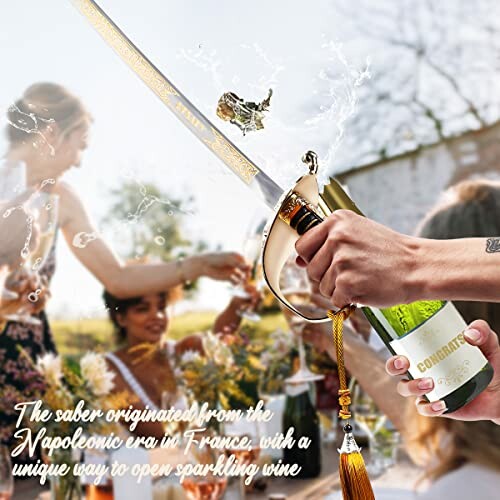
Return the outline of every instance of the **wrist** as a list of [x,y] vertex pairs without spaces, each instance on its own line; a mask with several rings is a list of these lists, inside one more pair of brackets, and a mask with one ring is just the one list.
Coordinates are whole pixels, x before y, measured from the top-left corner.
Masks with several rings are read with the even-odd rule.
[[403,288],[406,292],[406,304],[420,300],[431,300],[440,297],[440,284],[436,277],[441,276],[444,270],[435,259],[439,255],[439,251],[433,248],[433,240],[422,238],[408,237],[407,245],[409,258],[408,272],[405,275]]
[[202,275],[202,265],[198,256],[192,256],[194,257],[183,258],[177,259],[177,268],[180,278],[183,283],[188,283],[194,281]]

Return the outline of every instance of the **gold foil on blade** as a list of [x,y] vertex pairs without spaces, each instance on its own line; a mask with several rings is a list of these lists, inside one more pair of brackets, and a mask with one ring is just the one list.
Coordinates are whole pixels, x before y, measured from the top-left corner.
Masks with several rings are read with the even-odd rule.
[[170,96],[178,96],[177,91],[170,85],[158,76],[156,71],[149,61],[146,60],[126,39],[98,9],[96,6],[91,3],[80,0],[71,0],[78,8],[89,20],[95,28],[104,39],[145,83],[147,84],[164,103],[173,108],[174,104],[170,99]]
[[215,139],[212,141],[208,139],[204,139],[204,142],[212,149],[214,153],[221,157],[228,166],[248,184],[250,184],[253,179],[259,172],[257,168],[249,162],[230,144],[216,130],[212,128],[212,133]]
[[113,22],[107,16],[93,0],[70,0],[104,40],[120,57],[182,122],[225,163],[247,184],[251,184],[255,177],[260,174],[259,185],[263,190],[265,201],[271,206],[275,205],[276,192],[282,192],[279,186],[255,165],[212,125],[208,119],[194,107],[141,52]]

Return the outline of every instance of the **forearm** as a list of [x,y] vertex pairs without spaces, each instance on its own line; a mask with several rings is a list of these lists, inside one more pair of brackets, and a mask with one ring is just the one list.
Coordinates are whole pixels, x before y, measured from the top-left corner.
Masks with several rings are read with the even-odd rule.
[[425,299],[432,300],[437,299],[500,302],[500,252],[486,252],[486,238],[474,238],[447,240],[435,240],[415,238],[415,266],[413,272],[409,273],[408,280],[409,295],[412,301]]
[[166,263],[144,264],[132,264],[126,265],[117,263],[101,273],[97,269],[94,273],[108,291],[119,298],[126,298],[164,291],[183,283],[186,281],[191,281],[199,277],[202,273],[202,269],[201,262],[195,257],[183,260],[181,263],[174,261]]

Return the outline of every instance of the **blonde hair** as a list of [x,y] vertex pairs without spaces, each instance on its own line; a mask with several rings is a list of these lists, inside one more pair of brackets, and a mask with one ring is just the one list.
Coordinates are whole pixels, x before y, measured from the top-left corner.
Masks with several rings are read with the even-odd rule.
[[413,404],[409,404],[407,415],[407,428],[411,429],[407,438],[407,448],[411,456],[416,463],[425,467],[425,475],[421,478],[434,480],[468,463],[478,464],[500,472],[500,426],[488,420],[467,422],[440,417],[424,417],[416,412]]
[[[500,471],[500,426],[490,421],[467,422],[442,418],[423,417],[416,412],[412,404],[407,414],[408,429],[412,430],[407,441],[408,450],[415,461],[426,466],[426,478],[435,479],[469,462],[478,464]],[[500,183],[486,180],[472,180],[461,182],[447,190],[433,210],[424,218],[417,232],[422,237],[437,239],[448,239],[477,237],[500,236]],[[481,302],[453,302],[468,324],[476,319],[485,319],[495,331],[500,332],[500,304]]]
[[80,99],[71,93],[63,86],[53,83],[36,83],[27,88],[22,97],[9,107],[7,113],[8,123],[6,129],[7,137],[11,144],[16,145],[26,140],[27,132],[32,131],[42,131],[53,122],[58,128],[63,138],[77,127],[86,119],[91,120],[90,114],[86,109]]

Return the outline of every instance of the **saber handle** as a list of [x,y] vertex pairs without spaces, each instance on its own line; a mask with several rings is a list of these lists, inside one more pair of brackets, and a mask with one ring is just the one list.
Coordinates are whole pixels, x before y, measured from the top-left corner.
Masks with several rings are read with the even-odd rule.
[[304,234],[309,230],[321,223],[323,220],[316,212],[313,206],[305,199],[296,192],[291,192],[285,200],[279,212],[279,218],[282,220],[292,228],[300,235]]

